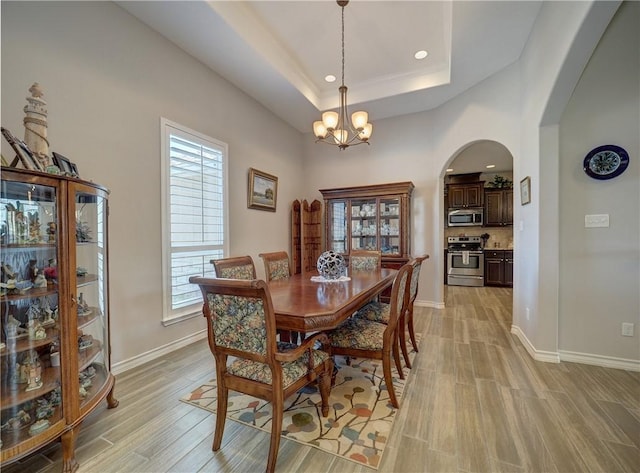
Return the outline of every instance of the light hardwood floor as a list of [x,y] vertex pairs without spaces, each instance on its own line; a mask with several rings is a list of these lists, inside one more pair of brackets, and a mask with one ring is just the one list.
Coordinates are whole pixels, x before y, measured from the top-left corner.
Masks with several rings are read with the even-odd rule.
[[[550,364],[533,361],[516,338],[510,334],[512,290],[497,288],[470,288],[447,286],[446,310],[415,308],[416,330],[422,334],[420,349],[406,386],[401,408],[379,470],[385,472],[640,472],[640,373],[570,363]],[[269,443],[268,434],[227,420],[222,450],[214,454],[211,450],[215,416],[179,401],[180,397],[214,376],[213,359],[204,340],[118,376],[115,388],[120,407],[108,411],[104,405],[86,420],[77,442],[77,458],[80,463],[79,473],[137,472],[263,472]],[[288,440],[281,441],[276,471],[282,472],[373,472],[373,470]],[[1,469],[3,473],[40,473],[61,471],[61,449],[56,442],[19,463]]]

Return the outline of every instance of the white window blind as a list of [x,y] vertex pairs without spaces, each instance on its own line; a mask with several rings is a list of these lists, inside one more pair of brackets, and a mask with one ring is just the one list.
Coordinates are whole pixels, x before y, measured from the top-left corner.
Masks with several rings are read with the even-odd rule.
[[193,275],[214,276],[210,260],[225,256],[227,241],[227,145],[204,135],[163,119],[163,199],[164,269],[165,307],[163,318],[164,322],[180,320],[201,312],[202,298],[199,288],[188,281]]

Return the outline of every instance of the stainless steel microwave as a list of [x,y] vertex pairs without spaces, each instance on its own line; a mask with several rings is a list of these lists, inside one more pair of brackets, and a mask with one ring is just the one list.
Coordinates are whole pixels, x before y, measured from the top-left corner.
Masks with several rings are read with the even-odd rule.
[[447,221],[449,227],[464,226],[483,226],[483,208],[468,208],[466,209],[449,209],[447,216],[448,220]]

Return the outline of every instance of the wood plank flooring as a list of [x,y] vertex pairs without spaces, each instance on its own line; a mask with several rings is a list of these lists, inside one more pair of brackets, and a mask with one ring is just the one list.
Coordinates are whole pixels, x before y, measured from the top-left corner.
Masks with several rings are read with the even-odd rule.
[[[473,288],[448,286],[445,310],[415,308],[416,329],[422,336],[399,413],[379,472],[640,472],[640,373],[570,363],[550,364],[533,361],[518,340],[510,334],[512,290],[499,288]],[[215,454],[211,451],[215,417],[207,412],[180,402],[179,398],[215,375],[213,359],[204,340],[118,376],[115,389],[120,406],[110,411],[103,405],[84,422],[77,444],[78,473],[243,472],[263,472],[269,443],[269,434],[227,420],[222,449]],[[327,472],[354,473],[375,471],[283,438],[276,467],[279,472]],[[2,468],[3,473],[52,473],[61,471],[61,449],[56,442],[22,461]]]

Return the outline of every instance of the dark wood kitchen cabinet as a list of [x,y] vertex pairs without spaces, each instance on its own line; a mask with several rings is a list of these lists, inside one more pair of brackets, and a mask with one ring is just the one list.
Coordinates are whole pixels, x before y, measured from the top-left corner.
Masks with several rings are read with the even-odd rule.
[[485,273],[484,282],[485,286],[500,286],[513,287],[513,250],[485,250],[484,254],[485,258]]
[[485,192],[485,219],[484,226],[504,226],[513,224],[513,189],[487,189]]
[[449,184],[447,190],[449,208],[462,208],[483,207],[483,188],[484,182],[480,181],[479,182],[459,184]]

